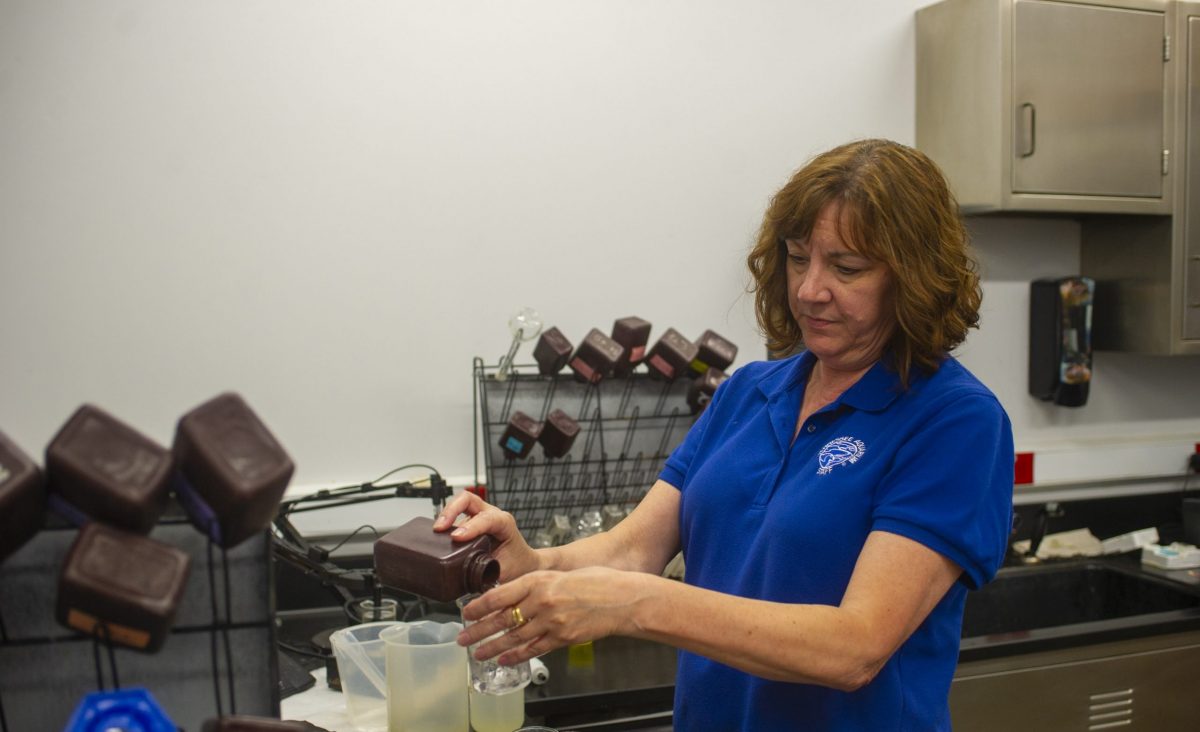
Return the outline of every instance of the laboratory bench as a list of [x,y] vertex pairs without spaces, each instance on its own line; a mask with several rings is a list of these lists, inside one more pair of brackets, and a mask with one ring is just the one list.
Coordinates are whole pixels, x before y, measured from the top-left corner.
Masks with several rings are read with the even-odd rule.
[[[1185,729],[1174,721],[1197,694],[1180,694],[1170,677],[1200,679],[1200,574],[1195,570],[1168,571],[1142,567],[1134,555],[1060,560],[1029,567],[1005,567],[991,585],[969,595],[959,667],[950,696],[956,730],[995,729],[996,720],[1017,715],[1028,730],[1065,728],[1098,703],[1113,703],[1103,714],[1129,713],[1130,721],[1155,720],[1155,730]],[[626,638],[606,638],[584,646],[556,650],[542,657],[550,676],[545,683],[526,688],[527,720],[566,730],[670,730],[676,651],[661,644]],[[302,645],[320,631],[347,623],[341,607],[279,611],[279,637],[286,645]],[[419,614],[438,620],[454,620],[453,606],[409,604],[410,620]],[[283,711],[300,708],[285,697]],[[312,669],[322,665],[314,659],[301,659]],[[1023,704],[1011,703],[1017,694]]]
[[[1137,552],[1103,557],[1058,559],[1031,565],[1015,553],[991,584],[968,594],[958,668],[951,690],[951,708],[955,732],[999,729],[1056,730],[1119,722],[1126,729],[1194,729],[1196,714],[1187,706],[1200,695],[1200,570],[1164,570],[1143,566]],[[526,709],[528,719],[564,730],[668,730],[670,726],[676,651],[658,643],[609,637],[584,648],[560,649],[542,657],[550,674],[547,683],[527,688]],[[1178,493],[1062,503],[1045,529],[1051,533],[1085,526],[1102,538],[1149,526],[1158,526],[1164,543],[1179,539]],[[318,631],[348,624],[339,596],[282,566],[276,568],[280,640],[303,645]],[[1038,504],[1018,505],[1014,540],[1028,538],[1044,508]],[[369,541],[343,546],[339,565],[369,567]],[[457,609],[407,602],[403,606],[412,618],[426,612],[457,620]],[[314,658],[301,662],[319,666]]]

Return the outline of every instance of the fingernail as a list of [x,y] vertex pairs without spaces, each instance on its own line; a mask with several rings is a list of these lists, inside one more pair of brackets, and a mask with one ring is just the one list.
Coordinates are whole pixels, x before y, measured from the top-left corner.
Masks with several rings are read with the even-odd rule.
[[444,524],[446,520],[444,516],[440,516],[435,519],[434,523],[434,527],[440,527]]
[[465,534],[465,530],[462,528],[457,528],[450,533],[454,536],[460,536],[464,534]]

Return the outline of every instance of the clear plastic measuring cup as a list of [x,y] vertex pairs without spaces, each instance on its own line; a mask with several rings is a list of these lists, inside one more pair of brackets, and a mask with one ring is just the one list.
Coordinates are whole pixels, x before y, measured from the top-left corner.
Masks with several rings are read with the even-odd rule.
[[386,645],[387,716],[389,732],[426,732],[433,729],[442,732],[469,732],[467,683],[468,675],[466,650],[455,642],[463,626],[458,622],[441,623],[430,621],[418,621],[411,623],[401,623],[387,629],[379,635]]
[[385,643],[380,637],[382,631],[400,624],[396,622],[373,622],[341,629],[330,635],[330,642],[336,659],[348,716],[357,729],[363,732],[387,732],[387,692]]

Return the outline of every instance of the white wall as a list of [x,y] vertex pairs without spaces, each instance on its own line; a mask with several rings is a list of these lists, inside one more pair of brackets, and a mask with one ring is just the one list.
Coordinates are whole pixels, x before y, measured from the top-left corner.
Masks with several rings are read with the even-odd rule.
[[[767,197],[810,155],[854,137],[877,136],[913,141],[914,0],[802,3],[785,0],[443,0],[422,2],[267,0],[245,2],[0,0],[0,429],[36,455],[79,403],[94,402],[166,443],[180,414],[222,389],[244,394],[297,460],[297,484],[369,479],[402,462],[429,462],[449,476],[472,472],[471,359],[495,361],[508,345],[507,316],[522,305],[532,305],[573,339],[631,313],[694,336],[712,327],[741,345],[741,361],[761,355],[741,263]],[[1027,280],[1076,271],[1079,227],[1069,220],[1007,219],[974,222],[987,284],[984,323],[963,349],[964,360],[1000,395],[1016,424],[1019,443],[1145,427],[1200,433],[1197,361],[1100,354],[1091,404],[1079,411],[1047,407],[1024,394]]]

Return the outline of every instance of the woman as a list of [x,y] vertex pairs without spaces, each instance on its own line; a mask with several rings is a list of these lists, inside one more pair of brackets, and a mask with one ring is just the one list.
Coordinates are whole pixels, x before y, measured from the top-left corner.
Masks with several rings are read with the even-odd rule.
[[[637,509],[613,530],[557,548],[533,550],[522,540],[511,516],[466,493],[453,499],[439,517],[434,530],[448,531],[460,513],[468,517],[451,534],[465,540],[488,532],[498,539],[503,583],[465,608],[464,616],[483,619],[459,636],[465,645],[512,627],[512,631],[479,647],[477,655],[513,664],[564,645],[610,635],[629,635],[679,647],[674,724],[677,730],[949,730],[948,690],[955,667],[966,592],[989,581],[1004,558],[1011,521],[1013,454],[1010,422],[994,395],[948,354],[977,323],[981,294],[955,201],[937,167],[919,151],[888,141],[865,140],[838,147],[813,159],[773,198],[748,261],[760,325],[773,352],[803,351],[789,358],[745,365],[725,381]],[[686,559],[685,582],[666,580],[658,574],[680,548]]]

